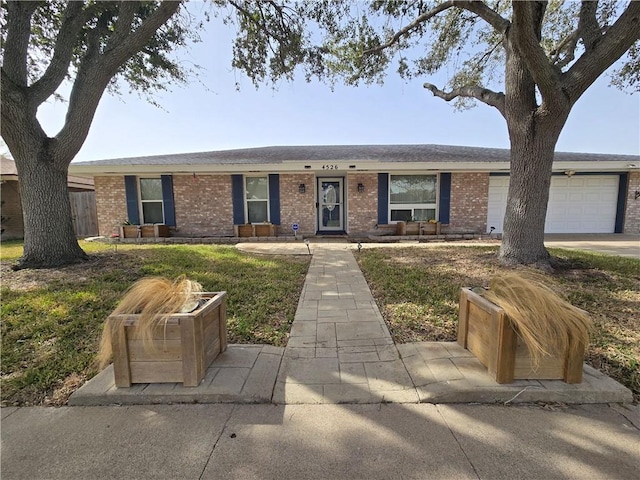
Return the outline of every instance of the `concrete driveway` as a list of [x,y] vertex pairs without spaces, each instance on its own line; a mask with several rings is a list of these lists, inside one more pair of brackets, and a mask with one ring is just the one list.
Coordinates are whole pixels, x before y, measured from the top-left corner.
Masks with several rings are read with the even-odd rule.
[[565,248],[569,249],[594,251],[606,254],[623,256],[627,257],[640,258],[640,235],[636,234],[547,234],[545,237],[545,246],[552,248]]

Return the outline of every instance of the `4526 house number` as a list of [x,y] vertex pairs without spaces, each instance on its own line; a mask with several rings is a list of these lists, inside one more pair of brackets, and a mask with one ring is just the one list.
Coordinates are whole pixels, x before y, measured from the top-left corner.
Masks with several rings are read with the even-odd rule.
[[324,170],[338,170],[338,165],[332,164],[326,164],[322,166],[323,171]]

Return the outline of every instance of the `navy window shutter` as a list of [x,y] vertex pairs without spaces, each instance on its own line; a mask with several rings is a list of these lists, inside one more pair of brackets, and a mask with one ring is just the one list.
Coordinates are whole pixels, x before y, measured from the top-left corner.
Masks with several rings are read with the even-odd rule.
[[171,175],[161,175],[162,192],[164,208],[164,224],[171,226],[176,226],[175,213],[175,208],[172,177]]
[[624,233],[624,215],[625,211],[626,201],[628,182],[628,173],[622,173],[619,177],[619,189],[617,203],[615,225],[614,229],[614,233]]
[[389,188],[389,173],[378,173],[378,225],[384,225],[388,224],[388,206],[389,202],[388,198]]
[[140,221],[138,203],[138,195],[137,180],[136,176],[124,176],[125,186],[126,200],[128,220],[130,224],[139,225]]
[[280,225],[280,204],[279,181],[279,174],[268,174],[269,194],[270,222],[275,225]]
[[440,173],[440,187],[439,210],[439,221],[444,224],[450,224],[450,214],[451,192],[451,173]]
[[239,174],[231,175],[232,185],[232,193],[233,215],[233,221],[235,225],[240,225],[245,223],[244,206],[244,184],[243,175]]

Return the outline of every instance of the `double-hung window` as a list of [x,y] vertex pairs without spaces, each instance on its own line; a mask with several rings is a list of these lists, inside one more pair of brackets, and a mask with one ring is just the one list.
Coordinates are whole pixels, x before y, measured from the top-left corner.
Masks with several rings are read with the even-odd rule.
[[437,199],[437,175],[390,175],[389,182],[389,199],[390,219],[392,222],[401,221],[427,221],[436,219]]
[[246,208],[248,223],[258,223],[269,222],[269,198],[268,177],[245,177],[245,194]]
[[165,224],[164,215],[163,194],[162,189],[162,183],[160,178],[139,178],[139,189],[141,209],[142,216],[141,223],[146,224]]

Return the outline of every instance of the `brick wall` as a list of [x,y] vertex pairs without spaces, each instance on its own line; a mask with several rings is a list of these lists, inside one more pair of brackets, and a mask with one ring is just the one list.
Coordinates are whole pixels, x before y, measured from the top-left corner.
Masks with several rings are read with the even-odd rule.
[[125,184],[123,176],[100,176],[94,178],[97,210],[99,235],[108,236],[119,231],[119,226],[128,219],[126,204]]
[[489,173],[453,173],[451,184],[451,198],[450,223],[447,232],[473,232],[482,233],[486,231],[486,226],[488,203]]
[[[281,174],[279,179],[280,183],[280,203],[281,225],[278,227],[277,234],[284,235],[293,235],[291,227],[293,223],[299,223],[298,235],[304,235],[315,234],[316,228],[316,211],[315,207],[316,197],[315,186],[316,184],[314,175],[310,173],[301,173],[297,174]],[[299,193],[299,184],[305,184],[305,193]]]
[[625,220],[623,232],[626,233],[640,233],[640,198],[635,199],[635,192],[640,190],[640,171],[634,171],[629,173],[628,178],[627,198],[626,203]]
[[[347,230],[350,235],[360,235],[373,231],[377,223],[378,187],[378,178],[377,173],[353,173],[347,175],[346,188],[347,207],[348,211]],[[364,185],[364,192],[358,192],[357,187],[360,182]]]
[[173,175],[174,196],[177,230],[173,235],[188,237],[219,236],[233,236],[233,211],[231,181],[231,175]]
[[2,229],[4,229],[1,235],[2,240],[16,239],[23,238],[24,234],[24,228],[21,201],[18,181],[9,180],[4,182],[0,189],[2,204],[0,208],[2,216],[7,220],[2,221]]

